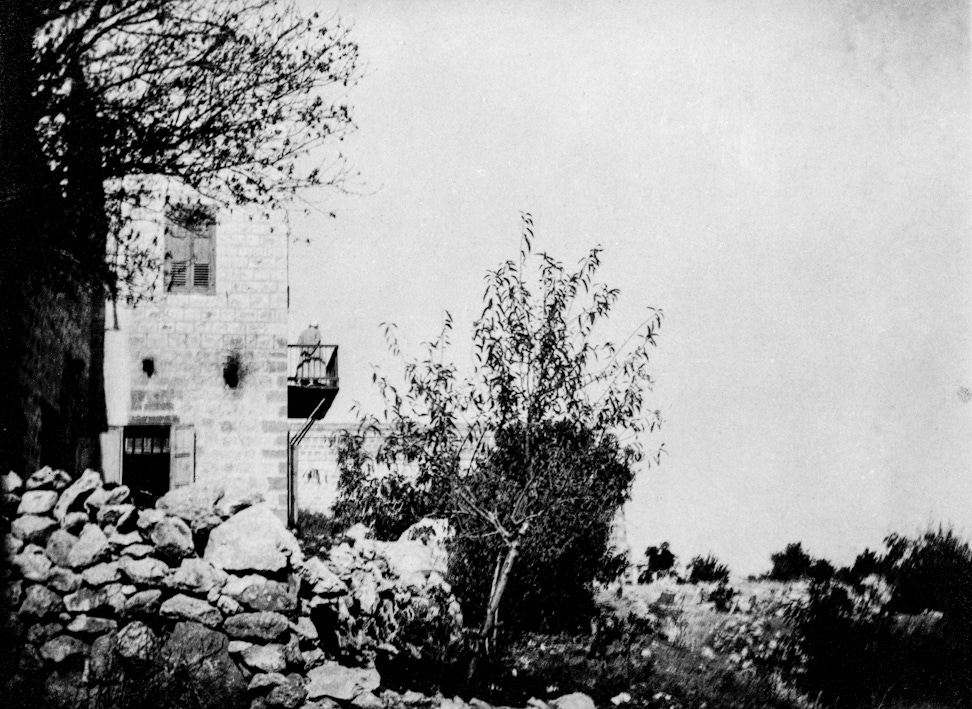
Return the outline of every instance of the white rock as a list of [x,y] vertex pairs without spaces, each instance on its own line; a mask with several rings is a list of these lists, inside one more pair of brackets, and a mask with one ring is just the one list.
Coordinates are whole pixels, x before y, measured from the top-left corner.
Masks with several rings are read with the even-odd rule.
[[215,566],[228,571],[279,571],[285,569],[291,557],[302,562],[299,546],[296,539],[279,518],[266,504],[258,504],[241,511],[211,531],[204,558]]
[[379,673],[374,669],[345,667],[335,662],[327,662],[308,671],[307,676],[308,682],[307,687],[309,700],[328,698],[346,701],[350,701],[360,695],[377,689],[381,681]]
[[16,513],[20,515],[25,514],[44,515],[50,512],[54,507],[57,502],[59,496],[57,492],[52,490],[32,490],[24,493]]

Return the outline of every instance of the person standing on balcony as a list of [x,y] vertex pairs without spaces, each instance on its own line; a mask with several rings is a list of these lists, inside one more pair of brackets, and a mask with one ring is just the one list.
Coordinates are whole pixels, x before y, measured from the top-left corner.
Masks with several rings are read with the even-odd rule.
[[[314,321],[298,336],[298,344],[300,348],[300,359],[297,369],[296,375],[298,379],[318,378],[324,375],[323,368],[323,360],[321,356],[321,336],[318,322]],[[317,367],[313,365],[314,361],[320,363]]]

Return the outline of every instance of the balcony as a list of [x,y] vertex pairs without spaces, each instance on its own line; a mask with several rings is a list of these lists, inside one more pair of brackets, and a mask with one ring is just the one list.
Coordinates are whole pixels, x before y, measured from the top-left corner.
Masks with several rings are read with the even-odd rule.
[[313,346],[294,344],[289,344],[288,349],[288,417],[305,419],[311,417],[321,419],[325,416],[339,390],[338,362],[338,345],[317,345]]

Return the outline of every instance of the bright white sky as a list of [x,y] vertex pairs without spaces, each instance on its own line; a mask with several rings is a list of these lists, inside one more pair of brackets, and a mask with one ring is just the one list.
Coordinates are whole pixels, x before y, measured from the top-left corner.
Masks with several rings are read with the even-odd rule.
[[962,2],[675,1],[605,2],[342,2],[338,13],[351,23],[368,69],[350,95],[359,130],[340,146],[361,175],[360,195],[308,194],[339,218],[292,215],[295,237],[312,241],[291,249],[292,334],[319,318],[326,341],[340,343],[342,389],[328,420],[350,422],[352,402],[376,409],[371,364],[395,372],[378,325],[396,322],[411,353],[437,332],[446,308],[460,325],[455,356],[468,359],[468,326],[481,308],[482,276],[518,248],[520,209],[534,213],[538,246],[572,264],[596,243],[605,247],[602,279],[623,292],[606,337],[620,340],[639,323],[648,304],[665,310],[652,405],[665,413],[663,465],[641,471],[628,516],[633,549],[668,540],[681,557],[712,551],[740,574],[766,569],[770,552],[799,539],[810,552],[843,563],[891,531],[908,532],[943,520],[972,533],[972,403],[963,403],[959,387],[972,387],[972,240],[969,5]]

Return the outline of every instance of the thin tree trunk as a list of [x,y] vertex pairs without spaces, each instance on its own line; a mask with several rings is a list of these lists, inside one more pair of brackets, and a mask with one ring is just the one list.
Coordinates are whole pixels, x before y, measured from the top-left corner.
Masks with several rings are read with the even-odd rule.
[[495,645],[494,635],[496,628],[499,608],[506,589],[509,577],[515,561],[518,555],[522,540],[529,528],[529,521],[523,523],[508,547],[502,565],[494,576],[490,597],[482,627],[479,634],[479,644],[476,652],[471,659],[467,676],[467,681],[471,681],[475,675],[478,668],[479,661],[484,656],[490,654]]

